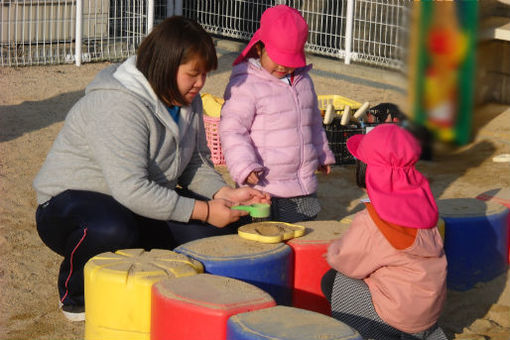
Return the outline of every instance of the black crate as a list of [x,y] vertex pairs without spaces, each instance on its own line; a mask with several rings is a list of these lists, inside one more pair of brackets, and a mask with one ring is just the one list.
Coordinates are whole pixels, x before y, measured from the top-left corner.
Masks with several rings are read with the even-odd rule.
[[358,134],[364,134],[370,131],[374,127],[383,124],[393,124],[402,125],[399,123],[390,122],[386,123],[365,123],[363,122],[344,126],[340,124],[340,119],[335,117],[331,124],[324,126],[329,146],[335,157],[335,165],[354,164],[355,160],[346,147],[346,142],[349,137]]
[[330,125],[324,125],[324,127],[330,148],[335,156],[335,165],[354,164],[355,160],[346,147],[346,142],[349,137],[358,134],[365,134],[372,128],[381,124],[396,124],[401,125],[406,120],[405,116],[395,104],[391,103],[382,103],[369,109],[367,113],[366,121],[352,122],[348,125],[344,126],[340,124],[340,117],[335,117]]
[[332,123],[324,126],[329,146],[335,157],[335,165],[351,164],[355,164],[355,160],[348,150],[346,146],[346,142],[348,138],[354,135],[364,133],[364,129],[359,125],[353,124],[344,126],[340,124],[340,118],[335,118]]

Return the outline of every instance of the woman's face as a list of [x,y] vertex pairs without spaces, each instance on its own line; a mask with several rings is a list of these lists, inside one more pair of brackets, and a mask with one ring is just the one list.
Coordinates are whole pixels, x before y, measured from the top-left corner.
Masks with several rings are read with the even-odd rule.
[[192,102],[193,98],[200,92],[205,83],[207,72],[204,67],[201,59],[197,57],[193,57],[187,62],[182,64],[178,67],[177,76],[177,85],[180,93],[185,100],[188,105]]
[[257,44],[257,53],[260,58],[260,63],[262,67],[272,75],[280,79],[284,77],[289,74],[293,73],[295,70],[295,68],[287,67],[276,63],[271,59],[267,53],[265,48],[260,48]]

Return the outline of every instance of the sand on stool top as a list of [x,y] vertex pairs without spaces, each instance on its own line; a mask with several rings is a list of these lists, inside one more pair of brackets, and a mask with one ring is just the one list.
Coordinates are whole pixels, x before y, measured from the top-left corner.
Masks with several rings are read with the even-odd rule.
[[194,258],[200,260],[201,258],[222,259],[230,257],[243,258],[255,258],[259,256],[266,256],[273,253],[277,253],[285,250],[288,246],[283,243],[262,243],[250,240],[246,240],[238,235],[224,235],[220,236],[208,237],[183,244],[175,249],[178,252],[182,250]]
[[232,316],[231,319],[235,324],[239,324],[245,332],[264,336],[270,339],[324,339],[339,340],[354,339],[361,340],[359,333],[343,323],[333,318],[323,314],[298,308],[278,305],[278,306],[258,310],[247,313],[243,313]]
[[473,198],[453,198],[449,199],[441,199],[436,202],[439,210],[439,216],[449,218],[476,217],[481,217],[504,212],[507,208],[502,205],[492,201],[484,201]]
[[174,277],[193,275],[204,272],[203,266],[200,262],[185,255],[174,252],[169,250],[155,249],[148,251],[141,249],[126,249],[116,251],[115,253],[111,252],[102,253],[90,259],[87,265],[92,272],[101,271],[102,273],[111,272],[117,275],[121,273],[126,276],[126,281],[138,277],[165,276]]
[[238,308],[245,305],[249,305],[274,302],[273,298],[267,293],[261,289],[251,284],[235,279],[223,276],[208,274],[199,274],[191,276],[183,277],[176,279],[167,279],[157,282],[154,288],[162,295],[169,298],[185,301],[188,303],[205,306],[209,308],[220,309]]
[[312,221],[300,222],[300,225],[304,226],[306,229],[305,235],[299,238],[294,239],[289,241],[289,243],[319,243],[328,242],[341,237],[350,226],[352,219],[354,215],[350,215],[339,221],[335,220],[318,220]]

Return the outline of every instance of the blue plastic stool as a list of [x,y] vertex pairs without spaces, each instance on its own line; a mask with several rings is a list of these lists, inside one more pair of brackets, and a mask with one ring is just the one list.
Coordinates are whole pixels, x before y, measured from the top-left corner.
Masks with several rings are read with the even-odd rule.
[[234,315],[230,317],[227,323],[227,340],[302,340],[317,339],[340,340],[363,340],[359,333],[345,324],[333,318],[323,314],[293,307],[281,306],[276,306],[268,308]]
[[462,291],[472,289],[477,282],[486,282],[505,272],[507,268],[508,244],[508,226],[509,210],[505,206],[492,202],[485,202],[480,200],[468,198],[448,199],[438,201],[439,213],[445,222],[445,239],[444,246],[448,263],[447,286],[452,289]]
[[252,284],[262,289],[271,295],[276,302],[281,305],[291,305],[292,299],[293,260],[291,247],[283,243],[270,244],[247,240],[235,235],[225,235],[205,238],[186,243],[174,249],[175,252],[184,254],[201,262],[206,273],[235,278]]

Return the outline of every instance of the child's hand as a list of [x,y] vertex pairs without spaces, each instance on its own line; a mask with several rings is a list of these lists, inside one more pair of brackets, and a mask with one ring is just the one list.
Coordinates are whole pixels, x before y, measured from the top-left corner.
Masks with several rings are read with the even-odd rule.
[[248,187],[238,188],[233,190],[228,198],[232,202],[235,204],[240,204],[247,205],[255,203],[270,203],[270,196],[268,193],[260,191],[256,189]]
[[325,175],[327,175],[331,173],[331,169],[330,165],[319,165],[318,169],[316,169]]
[[226,186],[221,189],[214,195],[214,199],[223,199],[228,201],[234,205],[241,204],[245,205],[249,204],[258,203],[270,203],[270,195],[267,193],[253,188],[247,187],[236,188],[234,189]]
[[257,173],[253,171],[249,174],[249,175],[246,180],[247,183],[251,185],[256,185],[259,181],[259,177]]

